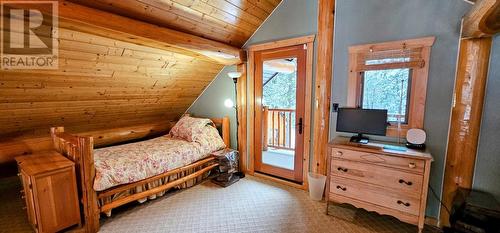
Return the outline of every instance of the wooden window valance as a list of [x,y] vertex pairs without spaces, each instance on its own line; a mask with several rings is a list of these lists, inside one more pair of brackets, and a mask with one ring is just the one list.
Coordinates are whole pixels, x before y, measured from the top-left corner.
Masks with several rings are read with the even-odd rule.
[[425,66],[425,61],[422,56],[422,47],[418,48],[406,49],[405,48],[390,50],[376,51],[370,50],[370,51],[357,54],[357,65],[356,70],[360,71],[377,70],[385,69],[406,68],[421,68]]

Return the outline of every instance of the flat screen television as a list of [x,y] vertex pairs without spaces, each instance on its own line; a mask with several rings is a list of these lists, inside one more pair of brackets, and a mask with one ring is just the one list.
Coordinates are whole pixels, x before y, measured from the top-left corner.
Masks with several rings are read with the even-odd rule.
[[385,136],[387,127],[387,110],[370,109],[352,108],[339,108],[337,116],[337,131],[341,132],[354,133],[358,135],[351,137],[351,142],[364,143],[368,143],[368,138],[363,136],[363,134],[378,135]]

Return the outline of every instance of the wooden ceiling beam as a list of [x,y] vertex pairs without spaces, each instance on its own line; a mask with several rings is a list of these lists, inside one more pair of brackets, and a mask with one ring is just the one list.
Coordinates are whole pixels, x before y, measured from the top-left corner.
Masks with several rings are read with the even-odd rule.
[[[181,53],[192,56],[205,57],[214,62],[226,65],[238,64],[242,62],[243,58],[241,49],[219,42],[214,41],[190,34],[151,24],[125,17],[70,2],[63,0],[59,2],[58,16],[62,27],[67,26],[73,29],[128,42],[137,44]],[[39,5],[37,9],[44,13],[49,11],[45,5]]]
[[500,0],[477,0],[472,9],[464,16],[463,21],[462,38],[477,38],[491,36],[495,34],[500,32]]

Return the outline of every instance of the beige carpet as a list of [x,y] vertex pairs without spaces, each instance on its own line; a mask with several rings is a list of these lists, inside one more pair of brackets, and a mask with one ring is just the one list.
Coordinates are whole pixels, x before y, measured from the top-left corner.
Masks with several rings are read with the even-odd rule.
[[20,190],[22,189],[20,181],[18,177],[11,177],[7,178],[1,178],[0,181],[0,233],[15,232],[32,232],[32,228],[28,223],[26,211],[22,209],[25,205],[24,201],[19,197],[21,197]]
[[[383,232],[392,233],[417,232],[417,227],[402,223],[391,217],[379,215],[360,210],[335,206],[330,209],[330,213],[337,217],[326,215],[326,203],[313,201],[308,198],[307,192],[254,177],[247,177],[227,188],[222,188],[211,183],[207,182],[186,190],[139,205],[134,204],[114,211],[112,218],[103,218],[101,232],[207,232],[326,232],[345,233]],[[26,232],[26,219],[20,208],[22,204],[12,204],[21,200],[8,196],[11,200],[2,198],[0,208],[0,223],[2,232]]]

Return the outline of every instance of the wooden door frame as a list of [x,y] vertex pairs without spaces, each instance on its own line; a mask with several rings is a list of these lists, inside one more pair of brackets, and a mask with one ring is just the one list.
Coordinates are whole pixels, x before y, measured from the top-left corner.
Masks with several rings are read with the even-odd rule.
[[[295,115],[296,120],[304,117],[305,109],[305,85],[306,81],[307,49],[304,49],[303,45],[296,45],[294,46],[280,47],[280,48],[257,51],[255,53],[255,69],[254,88],[255,97],[261,99],[263,96],[263,84],[262,80],[263,62],[269,60],[290,58],[296,56],[297,60],[296,108]],[[293,170],[291,170],[263,163],[262,161],[263,151],[256,149],[254,149],[254,170],[258,170],[262,173],[273,175],[300,183],[303,183],[303,166],[295,166]],[[262,127],[258,127],[262,121],[264,116],[260,110],[263,107],[261,101],[255,101],[255,127],[252,127],[255,131],[254,137],[259,139],[255,141],[254,148],[260,148],[264,148],[262,133],[264,132]],[[294,151],[295,155],[294,160],[294,165],[301,164],[303,163],[303,155],[304,133],[297,134],[297,131],[294,131],[296,141]]]
[[[309,171],[310,144],[311,132],[311,114],[312,110],[311,106],[312,98],[312,76],[314,48],[313,42],[314,44],[315,34],[306,36],[288,39],[253,45],[247,48],[248,60],[247,78],[246,80],[248,95],[248,99],[247,110],[249,113],[247,124],[248,136],[247,145],[248,157],[242,158],[246,161],[242,162],[246,165],[245,170],[249,175],[254,175],[254,165],[255,151],[253,146],[255,142],[254,139],[255,131],[253,127],[255,123],[254,119],[255,115],[255,94],[254,80],[255,62],[254,55],[256,51],[266,50],[303,44],[307,46],[306,59],[306,78],[305,97],[304,120],[304,140],[303,163],[303,182],[301,186],[294,183],[275,179],[274,180],[279,181],[292,186],[304,189],[308,189],[308,182],[307,175]],[[261,174],[257,176],[263,177]]]

